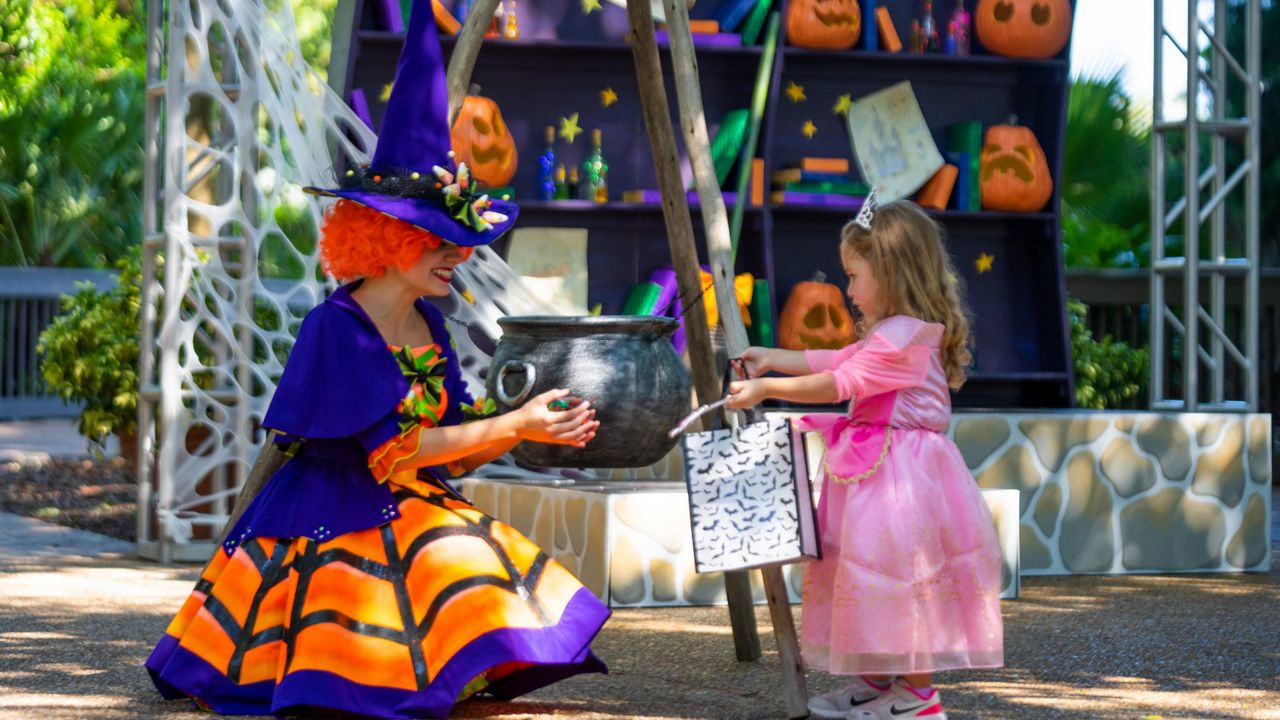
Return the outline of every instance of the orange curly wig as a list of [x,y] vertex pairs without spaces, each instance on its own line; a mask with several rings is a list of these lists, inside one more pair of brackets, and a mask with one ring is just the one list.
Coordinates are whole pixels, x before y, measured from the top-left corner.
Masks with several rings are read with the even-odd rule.
[[[418,260],[424,251],[439,248],[444,241],[432,233],[355,202],[340,198],[326,213],[320,240],[320,257],[323,270],[333,276],[343,281],[382,276],[390,266],[407,272]],[[464,258],[470,256],[473,248],[463,248]]]

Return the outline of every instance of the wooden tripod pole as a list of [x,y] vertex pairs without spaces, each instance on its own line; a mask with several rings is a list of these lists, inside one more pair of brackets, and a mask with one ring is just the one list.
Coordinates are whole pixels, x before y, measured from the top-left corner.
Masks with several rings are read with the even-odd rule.
[[[736,357],[748,348],[749,343],[733,284],[734,254],[727,214],[712,159],[687,8],[683,0],[664,0],[681,122],[698,192],[720,320],[724,330],[729,357]],[[807,690],[795,627],[781,570],[777,566],[761,569],[784,677],[784,699],[791,717],[807,717]],[[751,600],[748,586],[744,603],[749,609]],[[776,33],[777,20],[771,20],[771,30]],[[633,1],[628,5],[642,5],[645,0]],[[740,194],[739,207],[744,203]]]
[[[684,323],[695,390],[701,403],[711,402],[721,395],[721,369],[716,367],[701,291],[702,287],[692,223],[679,170],[679,159],[648,0],[627,3],[630,23],[629,40],[635,61],[643,115],[662,199],[662,207],[680,297],[684,298],[685,319]],[[742,572],[725,574],[726,590],[730,605],[730,616],[737,656],[740,660],[753,660],[761,655],[748,576]],[[700,422],[712,422],[708,416]],[[721,217],[725,211],[721,202]]]
[[483,41],[484,34],[491,22],[500,0],[476,0],[459,32],[449,62],[446,74],[446,85],[448,92],[448,126],[452,128],[471,83],[471,79],[476,59]]

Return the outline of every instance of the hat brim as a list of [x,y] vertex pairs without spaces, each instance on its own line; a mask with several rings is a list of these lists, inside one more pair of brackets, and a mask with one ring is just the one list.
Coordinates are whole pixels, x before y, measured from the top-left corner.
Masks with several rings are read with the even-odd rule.
[[436,203],[428,199],[387,195],[358,188],[346,189],[330,189],[305,186],[304,191],[316,195],[347,199],[396,218],[434,234],[446,241],[462,247],[473,247],[491,244],[513,226],[518,214],[518,206],[513,202],[491,199],[492,204],[490,210],[506,215],[508,220],[485,231],[476,231],[458,222]]

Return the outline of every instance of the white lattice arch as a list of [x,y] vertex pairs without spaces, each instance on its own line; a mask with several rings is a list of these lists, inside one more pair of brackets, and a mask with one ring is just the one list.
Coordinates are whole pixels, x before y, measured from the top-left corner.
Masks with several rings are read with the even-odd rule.
[[[349,159],[366,160],[376,137],[302,59],[288,1],[272,12],[259,0],[189,0],[167,4],[150,3],[144,224],[138,540],[140,554],[162,560],[205,560],[263,438],[254,433],[270,399],[301,319],[334,283],[320,272],[314,245],[323,202],[301,192],[301,186],[332,184],[334,171]],[[496,253],[484,247],[458,272],[457,289],[443,305],[449,315],[467,326],[452,328],[465,372],[476,392],[499,329],[495,320],[506,314],[542,314],[547,312]],[[470,305],[458,292],[469,287],[478,301]]]

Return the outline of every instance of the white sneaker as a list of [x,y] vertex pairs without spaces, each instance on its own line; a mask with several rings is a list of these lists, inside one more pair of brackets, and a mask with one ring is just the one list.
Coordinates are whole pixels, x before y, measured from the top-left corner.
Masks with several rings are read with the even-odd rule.
[[877,699],[889,689],[882,690],[872,685],[860,677],[855,677],[848,686],[812,698],[807,702],[810,714],[817,717],[832,720],[844,720],[853,709]]
[[929,699],[923,700],[901,679],[897,679],[889,690],[870,702],[851,709],[845,717],[849,720],[907,720],[915,718],[923,718],[927,720],[946,720],[946,715],[943,709],[939,692],[935,689]]

